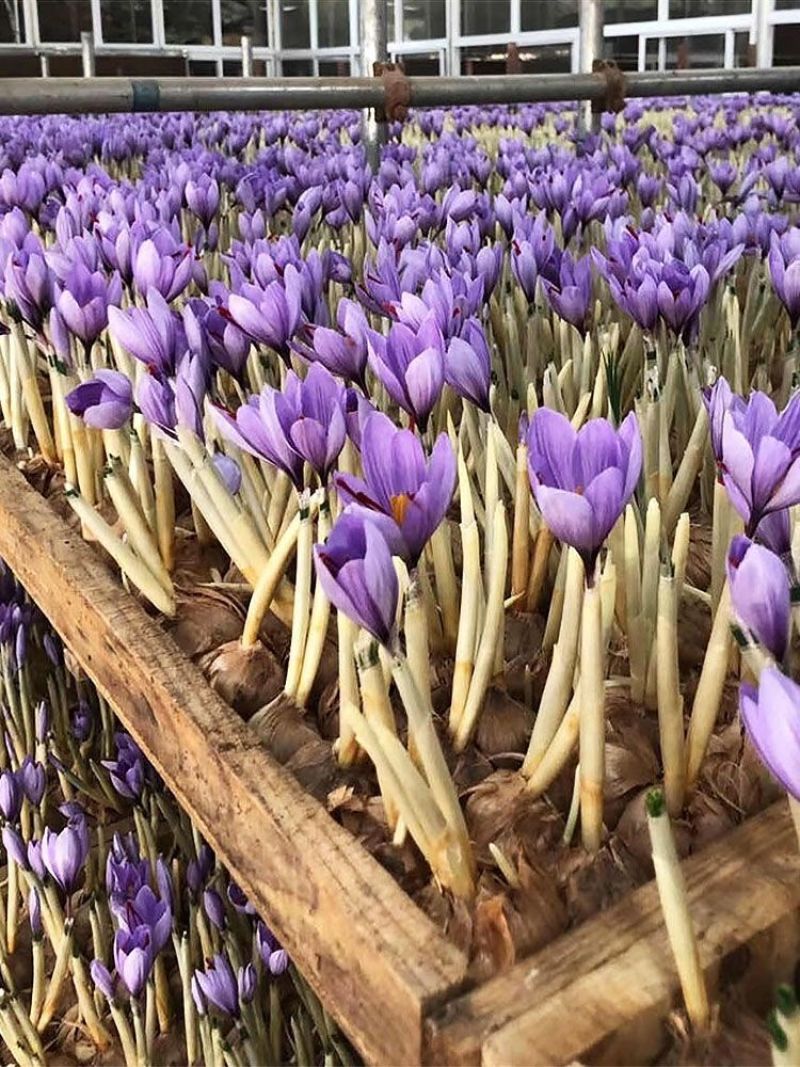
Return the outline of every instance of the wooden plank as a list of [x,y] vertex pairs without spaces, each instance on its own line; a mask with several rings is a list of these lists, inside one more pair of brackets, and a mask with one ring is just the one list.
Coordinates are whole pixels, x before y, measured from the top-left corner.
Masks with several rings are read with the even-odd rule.
[[[565,935],[528,960],[436,1012],[427,1025],[425,1058],[432,1063],[533,1067],[537,1064],[567,1064],[573,1061],[614,1063],[647,1062],[663,1038],[662,1020],[680,991],[665,932],[655,885],[650,882],[613,907]],[[719,962],[738,948],[779,927],[790,952],[796,950],[800,896],[800,851],[786,801],[780,801],[688,860],[684,866],[703,967],[711,977]]]
[[467,965],[464,955],[452,946],[379,865],[274,760],[237,716],[214,694],[199,671],[131,595],[127,594],[84,542],[25,481],[13,464],[0,456],[0,552],[220,856],[358,1049],[371,1062],[412,1064],[420,1061],[423,1018],[431,1006],[440,1003],[460,985]]

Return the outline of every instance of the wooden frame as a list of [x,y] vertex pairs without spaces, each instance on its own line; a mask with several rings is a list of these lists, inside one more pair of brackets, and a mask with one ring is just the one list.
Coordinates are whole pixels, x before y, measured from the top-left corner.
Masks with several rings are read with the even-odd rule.
[[[382,1064],[455,1063],[495,1065],[569,1063],[578,1058],[620,1063],[645,1058],[663,1037],[662,1020],[679,990],[652,882],[623,901],[477,989],[466,991],[467,958],[440,933],[372,857],[281,768],[159,625],[121,586],[89,547],[26,482],[12,462],[0,456],[0,557],[5,559],[282,941],[320,998],[367,1060]],[[685,863],[703,963],[711,977],[723,959],[748,944],[764,990],[798,954],[800,856],[787,804],[782,800]]]

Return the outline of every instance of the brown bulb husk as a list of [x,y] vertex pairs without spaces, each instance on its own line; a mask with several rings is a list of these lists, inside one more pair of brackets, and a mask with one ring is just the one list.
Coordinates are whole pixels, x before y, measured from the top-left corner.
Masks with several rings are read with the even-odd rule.
[[532,664],[540,654],[544,632],[544,622],[539,614],[506,614],[504,637],[504,654],[508,662],[519,660]]
[[702,590],[707,590],[711,582],[711,562],[712,528],[708,520],[697,515],[691,515],[690,536],[686,565],[686,581],[691,585]]
[[648,715],[628,702],[626,693],[618,691],[607,707],[607,739],[605,748],[604,823],[609,830],[614,829],[632,794],[645,786],[653,785],[657,780],[659,769],[656,747],[657,723],[654,716]]
[[169,631],[180,648],[192,659],[201,656],[227,643],[236,641],[241,634],[244,618],[244,611],[236,598],[217,590],[196,588],[190,591],[179,591],[177,595],[177,615]]
[[694,599],[684,598],[681,604],[677,634],[679,668],[684,672],[690,670],[699,671],[702,667],[711,633],[712,623],[710,608]]
[[200,658],[199,664],[213,689],[244,718],[248,718],[282,691],[285,677],[284,669],[272,653],[261,643],[245,649],[238,640],[228,642]]
[[512,967],[516,961],[543,947],[564,932],[568,924],[568,915],[552,877],[539,867],[530,865],[524,858],[516,861],[508,856],[516,871],[521,885],[514,889],[494,873],[486,872],[481,877],[475,908],[469,976],[477,981],[483,981]]
[[669,1020],[669,1027],[673,1035],[673,1045],[658,1062],[678,1067],[739,1067],[743,1064],[753,1067],[760,1065],[767,1067],[772,1063],[769,1037],[763,1016],[753,1011],[738,995],[734,994],[723,1001],[719,1018],[709,1034],[695,1037],[683,1012],[674,1012]]
[[[629,800],[616,826],[615,835],[624,845],[627,850],[646,870],[650,877],[652,871],[651,846],[645,806],[645,798],[650,789],[646,788]],[[673,831],[677,852],[680,857],[686,856],[690,850],[691,834],[688,824],[683,821],[673,821]]]
[[461,797],[484,781],[493,773],[495,768],[490,760],[473,746],[469,746],[463,753],[459,755],[452,770],[452,776],[458,792]]
[[625,846],[621,839],[612,836],[598,852],[592,855],[579,848],[564,850],[559,859],[558,865],[559,879],[563,889],[571,922],[576,923],[584,921],[622,899],[646,879],[647,873],[640,861]]
[[443,893],[436,883],[428,878],[425,885],[421,886],[414,895],[414,900],[420,908],[454,945],[466,954],[470,952],[473,934],[473,910],[471,905],[449,894]]
[[490,775],[468,793],[465,806],[465,818],[470,837],[477,855],[485,857],[486,862],[493,862],[489,857],[488,844],[498,840],[513,824],[517,813],[524,803],[524,780],[520,775],[507,770],[499,770]]
[[219,544],[215,541],[207,545],[201,544],[194,534],[178,526],[175,544],[175,562],[174,575],[176,581],[192,585],[212,581],[212,571],[223,574],[228,565],[228,557]]
[[63,499],[64,489],[66,482],[63,468],[50,464],[40,453],[19,462],[18,468],[31,486],[41,495],[56,504],[61,511],[60,504],[64,504],[67,510],[72,511]]
[[255,713],[251,721],[251,726],[276,760],[293,773],[306,790],[319,799],[325,798],[340,779],[339,768],[333,756],[331,745],[322,739],[309,721],[291,699],[282,694],[278,698]]
[[721,800],[697,790],[691,798],[687,811],[687,816],[690,823],[692,835],[692,850],[696,851],[726,834],[734,827],[735,821],[729,808]]
[[[517,701],[502,689],[492,686],[488,692],[478,722],[475,738],[476,747],[487,757],[499,757],[510,754],[522,754],[526,751],[533,727],[533,714],[525,705]],[[519,760],[511,760],[512,765],[519,766]]]

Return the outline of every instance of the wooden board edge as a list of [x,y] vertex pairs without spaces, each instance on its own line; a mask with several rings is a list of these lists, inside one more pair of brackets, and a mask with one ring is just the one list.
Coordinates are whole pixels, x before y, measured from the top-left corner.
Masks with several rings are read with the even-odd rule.
[[100,559],[27,482],[10,461],[0,456],[0,553],[76,658],[284,944],[325,1005],[368,1061],[414,1063],[420,1060],[424,1015],[461,989],[467,961],[369,854],[274,760],[234,712],[217,697],[198,670],[135,599],[124,591]]
[[[651,881],[611,908],[566,934],[529,959],[473,991],[450,1001],[426,1020],[424,1058],[426,1063],[516,1065],[570,1063],[602,1048],[614,1050],[610,1062],[623,1062],[626,1032],[634,1034],[638,1020],[644,1027],[678,994],[678,980],[664,931],[655,884]],[[787,803],[782,799],[683,863],[704,968],[710,974],[731,953],[788,919],[795,925],[800,904],[800,854]]]

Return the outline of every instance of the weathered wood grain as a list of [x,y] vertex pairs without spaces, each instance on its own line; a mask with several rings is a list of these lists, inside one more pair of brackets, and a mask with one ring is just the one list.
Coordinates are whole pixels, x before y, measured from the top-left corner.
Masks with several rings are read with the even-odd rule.
[[[427,1024],[426,1060],[433,1063],[483,1064],[487,1067],[533,1067],[538,1064],[567,1064],[571,1062],[647,1063],[664,1041],[663,1019],[679,995],[678,979],[663,924],[655,884],[650,882],[616,905],[504,974],[437,1011]],[[800,905],[800,852],[786,801],[780,801],[684,863],[703,967],[713,988],[721,961],[746,944],[750,961],[756,960],[771,932],[777,932],[759,983],[762,994],[769,996],[776,969],[795,962],[798,946],[798,909]]]
[[451,945],[374,860],[270,756],[239,718],[214,694],[200,673],[134,598],[125,592],[76,532],[72,532],[7,459],[0,458],[0,552],[52,624],[281,940],[324,1003],[367,1059],[377,1063],[419,1063],[423,1016],[457,989],[466,969],[465,957]]

